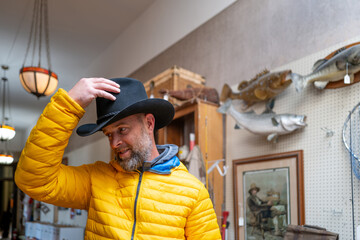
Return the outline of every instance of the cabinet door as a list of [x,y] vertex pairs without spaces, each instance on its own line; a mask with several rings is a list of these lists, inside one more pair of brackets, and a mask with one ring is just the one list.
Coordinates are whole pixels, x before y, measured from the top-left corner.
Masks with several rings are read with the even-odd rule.
[[[224,158],[223,145],[223,115],[219,113],[215,110],[219,107],[216,105],[210,104],[203,102],[199,102],[198,112],[198,123],[199,131],[198,129],[199,140],[198,144],[199,144],[203,157],[205,164],[206,169],[209,169],[216,161]],[[222,207],[224,199],[224,191],[223,178],[215,168],[211,173],[207,174],[208,189],[214,205],[215,210],[218,220],[219,226],[221,226]],[[222,170],[225,162],[222,162],[218,164]]]

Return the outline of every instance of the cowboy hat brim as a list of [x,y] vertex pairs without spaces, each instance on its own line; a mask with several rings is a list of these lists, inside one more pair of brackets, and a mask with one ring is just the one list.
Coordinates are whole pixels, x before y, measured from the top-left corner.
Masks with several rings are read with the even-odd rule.
[[106,126],[121,119],[137,113],[150,113],[154,115],[155,119],[155,129],[159,129],[168,125],[172,120],[174,116],[175,112],[174,108],[171,103],[167,101],[162,99],[153,98],[151,99],[145,99],[141,101],[137,102],[118,112],[116,112],[107,117],[99,123],[87,124],[81,125],[83,126],[78,127],[76,131],[78,135],[83,136],[88,136],[95,133],[95,132],[100,131]]

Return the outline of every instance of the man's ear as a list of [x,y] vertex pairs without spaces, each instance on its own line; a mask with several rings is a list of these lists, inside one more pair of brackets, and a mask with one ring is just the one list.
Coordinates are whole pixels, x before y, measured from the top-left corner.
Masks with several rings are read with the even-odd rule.
[[155,118],[153,114],[152,114],[149,113],[145,115],[145,117],[146,127],[151,131],[153,131],[155,127]]

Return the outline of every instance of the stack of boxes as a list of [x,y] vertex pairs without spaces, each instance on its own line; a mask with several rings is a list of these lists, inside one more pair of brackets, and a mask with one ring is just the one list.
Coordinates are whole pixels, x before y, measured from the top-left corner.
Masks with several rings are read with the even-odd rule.
[[25,231],[26,240],[75,240],[84,239],[84,228],[80,227],[69,226],[38,222],[26,222]]

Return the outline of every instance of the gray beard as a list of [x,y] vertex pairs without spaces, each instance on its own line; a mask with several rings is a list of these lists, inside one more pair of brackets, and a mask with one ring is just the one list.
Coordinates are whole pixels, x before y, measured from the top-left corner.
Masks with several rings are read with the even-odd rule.
[[142,131],[142,135],[140,139],[142,139],[142,141],[137,142],[131,149],[132,152],[130,157],[125,159],[120,158],[115,152],[115,159],[120,166],[126,171],[134,171],[142,167],[144,161],[146,161],[150,158],[151,154],[152,146],[152,142],[149,136],[144,132],[146,131]]
[[133,152],[130,158],[125,160],[120,158],[117,156],[115,156],[115,159],[119,164],[125,171],[133,171],[140,168],[141,167],[144,160],[143,156],[139,153],[137,153]]

